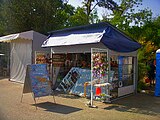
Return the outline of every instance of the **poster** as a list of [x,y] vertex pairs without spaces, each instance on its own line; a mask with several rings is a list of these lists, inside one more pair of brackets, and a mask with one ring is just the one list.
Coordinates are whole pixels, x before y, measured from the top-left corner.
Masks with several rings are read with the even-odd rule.
[[124,57],[122,56],[118,56],[119,62],[118,66],[118,70],[119,80],[122,81],[123,71],[123,63]]
[[[51,94],[52,90],[50,84],[49,76],[47,70],[47,65],[45,64],[35,64],[31,65],[28,65],[27,68],[27,73],[26,77],[27,77],[24,84],[24,89],[23,93],[26,93],[26,90],[29,91],[32,91],[34,95],[34,97],[38,97],[47,96]],[[28,87],[25,86],[29,85],[28,86]],[[30,90],[29,89],[30,87]]]
[[[91,78],[91,70],[89,69],[76,68],[80,75],[79,79],[77,81],[73,87],[71,88],[70,93],[76,95],[80,96],[84,96],[84,91],[85,93],[86,91],[85,96],[90,96],[90,87],[91,89],[89,82],[90,84]],[[86,88],[83,87],[85,87],[85,83],[89,84],[86,86]],[[93,90],[94,94],[95,92],[95,87]]]
[[65,54],[52,54],[52,63],[54,67],[57,67],[64,66],[65,60]]
[[42,64],[46,63],[46,57],[47,53],[43,52],[36,51],[35,54],[35,64]]
[[60,91],[69,92],[70,90],[75,84],[79,79],[80,77],[79,68],[73,67],[72,67],[65,77],[64,77],[62,81],[59,85],[56,90]]

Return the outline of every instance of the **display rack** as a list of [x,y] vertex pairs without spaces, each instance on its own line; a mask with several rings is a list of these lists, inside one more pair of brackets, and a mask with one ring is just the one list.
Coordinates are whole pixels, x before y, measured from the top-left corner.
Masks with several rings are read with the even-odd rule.
[[[109,62],[108,49],[107,49],[91,48],[91,83],[92,83],[93,80],[98,79],[100,80],[99,84],[102,84],[107,83],[104,90],[104,94],[107,96],[111,95],[110,94],[109,91],[110,93],[109,86]],[[96,107],[93,104],[93,86],[95,85],[91,84],[91,99],[90,103],[90,107]],[[106,101],[109,101],[110,98],[106,98],[105,102]]]

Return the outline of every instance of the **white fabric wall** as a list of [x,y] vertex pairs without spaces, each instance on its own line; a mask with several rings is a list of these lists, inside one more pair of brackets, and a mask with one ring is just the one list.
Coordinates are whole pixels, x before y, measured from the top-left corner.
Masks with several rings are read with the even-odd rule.
[[11,42],[11,46],[10,61],[10,80],[13,81],[24,83],[26,72],[26,66],[27,64],[31,64],[32,48],[32,41],[30,40],[19,39],[17,40],[13,40],[15,41]]

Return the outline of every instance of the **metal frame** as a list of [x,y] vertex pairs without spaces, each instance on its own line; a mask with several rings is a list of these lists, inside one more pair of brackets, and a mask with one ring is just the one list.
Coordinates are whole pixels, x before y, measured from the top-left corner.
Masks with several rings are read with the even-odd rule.
[[[107,53],[107,60],[110,60],[108,59],[109,58],[109,54],[108,53],[109,52],[108,49],[100,49],[100,48],[91,48],[91,100],[90,100],[90,105],[91,105],[91,107],[96,107],[93,105],[93,85],[92,82],[93,82],[93,58],[92,55],[94,52],[99,52],[99,53]],[[109,65],[107,69],[108,70],[107,80],[109,79]],[[108,88],[106,88],[106,94],[109,94],[109,91]],[[108,82],[108,81],[105,81],[105,82]],[[109,62],[109,61],[108,62]]]

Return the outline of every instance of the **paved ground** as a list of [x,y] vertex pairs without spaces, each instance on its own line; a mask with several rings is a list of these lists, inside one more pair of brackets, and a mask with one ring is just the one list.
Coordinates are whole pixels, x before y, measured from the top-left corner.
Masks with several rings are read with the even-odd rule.
[[56,102],[58,104],[55,104],[52,97],[50,96],[37,99],[37,104],[38,108],[36,111],[36,109],[33,98],[32,99],[32,94],[24,94],[22,103],[20,102],[22,94],[23,84],[8,81],[7,79],[0,79],[0,120],[134,120],[160,120],[160,97],[154,97],[153,95],[149,94],[139,94],[130,96],[126,98],[120,99],[116,101],[111,104],[106,104],[99,102],[95,102],[93,103],[99,107],[97,108],[88,108],[85,104],[88,100],[84,98],[81,98],[69,95],[59,94],[55,96]]

